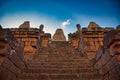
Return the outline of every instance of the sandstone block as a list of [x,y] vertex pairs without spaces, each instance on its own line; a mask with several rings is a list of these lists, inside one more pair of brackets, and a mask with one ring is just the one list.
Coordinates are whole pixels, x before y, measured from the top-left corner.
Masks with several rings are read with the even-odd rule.
[[24,48],[24,52],[27,53],[29,53],[34,54],[36,50],[36,49],[31,46],[25,46]]
[[120,62],[120,55],[115,55],[114,57]]
[[120,78],[120,66],[116,66],[115,68],[109,71],[109,79],[112,80],[119,80]]
[[90,45],[93,46],[95,45],[93,41],[89,42]]
[[87,54],[89,60],[93,60],[91,59],[95,58],[95,52],[93,51],[89,51],[85,53]]
[[3,62],[5,57],[1,56],[0,57],[0,63],[2,63]]
[[21,36],[19,35],[14,35],[15,38],[16,36],[16,38]]
[[20,46],[15,49],[15,50],[18,56],[22,58],[23,58],[24,54],[24,47],[22,43],[18,45]]
[[4,67],[9,71],[16,74],[20,73],[20,69],[15,66],[14,63],[13,63],[7,58],[5,58],[2,64],[3,68]]
[[37,46],[37,42],[35,41],[33,41],[29,44],[32,46]]
[[27,41],[26,43],[25,41],[25,46],[30,46],[31,42]]
[[88,29],[89,31],[98,29],[99,27],[100,29],[100,26],[94,22],[90,22],[88,26]]
[[104,75],[102,80],[110,80],[109,77],[109,73],[108,73]]
[[17,31],[13,33],[15,34],[13,35],[19,35],[21,33]]
[[96,54],[95,58],[97,62],[101,57],[104,52],[104,49],[101,45],[96,53]]
[[113,30],[109,32],[108,32],[103,41],[104,47],[106,47],[106,48],[110,46],[111,44],[112,43],[117,40],[120,40],[120,36],[117,31]]
[[102,68],[103,66],[101,59],[100,58],[97,62],[96,60],[95,68],[98,69]]
[[16,67],[22,70],[24,67],[23,63],[22,65],[22,60],[20,58],[17,54],[15,50],[13,51],[12,49],[9,56],[8,55],[9,58]]
[[101,57],[102,63],[104,65],[108,63],[112,57],[110,54],[110,53],[109,49],[105,49],[105,50]]
[[24,38],[25,36],[25,38],[29,36],[27,35],[19,35],[19,37]]
[[88,41],[88,38],[83,38],[83,41],[86,42]]
[[26,28],[29,29],[30,28],[30,24],[29,21],[25,21],[24,23],[19,26],[19,28],[26,29]]
[[105,66],[103,64],[102,68],[100,68],[99,72],[100,70],[100,74],[104,75],[108,73],[109,71],[109,69]]
[[53,36],[53,41],[66,41],[66,39],[62,29],[57,29],[54,35]]
[[0,80],[10,80],[11,79],[11,75],[12,73],[4,68],[1,68],[0,75]]
[[110,49],[110,53],[113,57],[115,55],[120,55],[120,40],[117,41],[111,44]]
[[116,28],[117,31],[120,31],[120,26],[119,24]]
[[109,71],[113,69],[114,68],[119,65],[120,67],[120,64],[118,60],[114,57],[112,59],[111,57],[111,61],[110,59],[109,61],[106,65],[106,66]]

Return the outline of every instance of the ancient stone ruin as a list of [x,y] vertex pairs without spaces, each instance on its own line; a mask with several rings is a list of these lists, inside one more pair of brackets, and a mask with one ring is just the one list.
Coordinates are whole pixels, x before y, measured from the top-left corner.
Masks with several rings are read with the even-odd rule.
[[90,22],[90,25],[89,23],[88,28],[83,28],[81,32],[82,36],[81,34],[81,39],[79,45],[80,43],[79,47],[84,54],[85,52],[88,56],[88,58],[94,58],[95,56],[95,52],[98,50],[99,46],[103,45],[102,41],[107,32],[114,29],[115,28],[102,28],[95,23],[94,22]]
[[0,26],[0,80],[120,80],[120,25],[117,26],[116,29],[110,27],[104,28],[94,22],[90,22],[88,26],[89,27],[85,27],[81,28],[80,24],[76,25],[77,30],[73,33],[68,34],[68,40],[67,42],[64,33],[62,29],[57,29],[54,35],[52,37],[50,33],[45,33],[44,30],[44,25],[42,24],[37,28],[32,28],[30,25],[29,21],[25,21],[24,23],[19,26],[19,28],[15,28],[5,29]]
[[76,25],[77,31],[76,32],[68,34],[68,40],[72,45],[74,48],[78,48],[78,44],[79,45],[81,30],[80,32],[81,27],[80,24],[78,24]]
[[19,26],[19,28],[24,29],[29,29],[30,28],[30,24],[29,21],[25,21],[24,23]]
[[95,57],[95,54],[98,49],[102,44],[103,46],[103,43],[102,42],[104,37],[108,31],[114,30],[114,28],[109,28],[111,27],[107,28],[102,28],[97,24],[94,22],[90,22],[88,26],[89,27],[84,27],[80,30],[78,29],[75,33],[71,34],[72,33],[68,34],[69,41],[71,41],[73,47],[78,48],[79,48],[79,49],[83,54],[87,54],[89,59],[91,59]]
[[24,44],[24,53],[26,54],[24,54],[26,58],[24,59],[32,59],[33,55],[33,54],[37,54],[40,53],[40,47],[47,47],[48,45],[48,41],[51,36],[50,34],[46,33],[45,34],[43,30],[44,26],[45,25],[40,25],[40,28],[39,29],[35,28],[31,28],[30,25],[29,21],[25,21],[24,23],[19,26],[19,28],[12,28],[10,29],[15,38],[20,42],[23,42]]
[[57,29],[54,35],[53,36],[53,40],[51,41],[66,41],[66,39],[62,29]]

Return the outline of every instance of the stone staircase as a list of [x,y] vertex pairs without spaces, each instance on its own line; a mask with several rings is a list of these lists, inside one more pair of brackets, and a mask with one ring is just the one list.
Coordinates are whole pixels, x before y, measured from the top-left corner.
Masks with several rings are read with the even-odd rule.
[[28,61],[28,67],[26,67],[22,73],[17,75],[17,80],[102,80],[100,75],[97,69],[94,68],[89,62],[88,58],[84,56],[81,57],[79,53],[74,50],[69,43],[65,42],[52,42],[48,48],[41,48],[41,53],[40,53],[37,55],[35,55],[33,60],[32,61]]

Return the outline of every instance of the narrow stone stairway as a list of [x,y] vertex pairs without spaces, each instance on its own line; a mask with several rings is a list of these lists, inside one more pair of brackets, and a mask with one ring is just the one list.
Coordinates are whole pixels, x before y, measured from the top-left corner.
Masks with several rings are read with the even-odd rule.
[[94,68],[89,62],[88,58],[85,56],[80,56],[80,53],[79,53],[73,49],[69,43],[65,42],[52,42],[48,48],[41,48],[41,53],[40,53],[34,57],[34,59],[32,61],[28,62],[28,67],[25,68],[23,73],[17,75],[17,80],[102,80],[100,75],[97,69]]

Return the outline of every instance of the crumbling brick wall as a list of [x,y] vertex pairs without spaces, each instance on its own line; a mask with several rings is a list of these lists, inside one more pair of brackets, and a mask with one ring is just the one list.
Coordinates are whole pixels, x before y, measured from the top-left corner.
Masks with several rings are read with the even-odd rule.
[[73,48],[77,49],[79,45],[80,38],[80,34],[81,30],[80,32],[81,27],[80,24],[78,24],[76,25],[77,31],[73,33],[69,33],[68,35],[68,39],[69,43],[71,43]]
[[43,47],[48,47],[49,41],[51,37],[51,34],[47,33],[44,33],[43,29],[44,27],[44,25],[40,25],[39,29],[37,28],[31,28],[30,25],[29,21],[25,21],[24,23],[19,26],[19,28],[13,28],[9,29],[13,32],[12,33],[17,40],[24,43],[24,54],[25,52],[24,56],[26,60],[32,60],[34,56],[35,55],[40,53],[40,48]]
[[94,22],[90,22],[90,23],[87,28],[82,28],[80,38],[79,49],[83,54],[87,54],[87,55],[90,60],[94,58],[97,50],[98,50],[99,47],[103,45],[102,40],[103,42],[103,39],[107,32],[112,31],[110,30],[114,30],[114,28],[109,28],[111,27],[107,28],[102,28],[99,26],[97,26],[99,25]]
[[45,34],[41,35],[41,40],[42,38],[41,43],[41,47],[48,47],[49,45],[50,40],[51,36],[51,34],[47,33],[43,33]]
[[83,54],[84,53],[87,54],[89,59],[91,59],[95,57],[95,54],[99,47],[100,46],[102,45],[102,41],[105,34],[104,35],[103,29],[99,29],[95,31],[96,30],[93,30],[89,31],[86,27],[86,31],[85,28],[83,28],[82,31],[81,38],[79,46],[79,48]]
[[78,24],[76,25],[77,29],[78,30],[74,33],[72,33],[68,34],[68,40],[72,45],[73,47],[79,50],[79,52],[81,52],[84,56],[84,54],[88,56],[87,57],[91,60],[95,57],[96,52],[100,46],[104,45],[103,44],[102,42],[104,37],[106,34],[108,32],[112,30],[114,30],[114,28],[107,27],[105,28],[100,27],[99,25],[94,22],[90,22],[88,26],[89,27],[85,27],[81,29],[80,26],[80,24]]
[[20,73],[26,65],[25,61],[24,60],[24,55],[23,57],[24,53],[24,50],[23,52],[24,45],[16,40],[9,29],[2,29],[2,27],[0,27],[0,80],[13,80],[13,79],[15,80],[16,76],[16,74]]
[[24,23],[19,26],[19,28],[12,28],[10,29],[12,33],[17,40],[21,42],[23,42],[24,46],[24,52],[25,54],[24,53],[25,60],[32,60],[34,55],[38,54],[40,52],[41,40],[40,32],[41,32],[39,29],[35,28],[30,28],[30,25],[29,21],[25,21]]
[[11,29],[12,33],[17,40],[21,42],[23,42],[24,46],[24,54],[25,52],[24,56],[26,60],[28,60],[32,59],[34,54],[38,54],[40,52],[39,47],[40,49],[40,43],[39,45],[40,42],[39,33],[38,29],[32,29],[30,30],[29,28],[29,30],[17,28],[15,29]]
[[103,41],[103,46],[100,47],[96,54],[95,59],[95,66],[98,70],[99,69],[100,72],[103,76],[103,80],[120,80],[120,32],[118,28],[117,30],[113,30],[107,33]]

